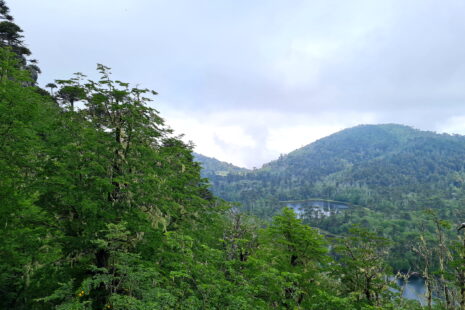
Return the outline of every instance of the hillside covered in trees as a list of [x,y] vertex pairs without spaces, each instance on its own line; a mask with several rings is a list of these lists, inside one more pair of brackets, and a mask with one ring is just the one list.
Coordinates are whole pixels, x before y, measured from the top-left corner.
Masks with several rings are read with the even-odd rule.
[[[232,169],[228,175],[213,173],[211,168],[205,169],[202,174],[211,180],[213,191],[223,198],[244,203],[253,200],[253,195],[262,196],[272,192],[275,199],[282,201],[295,199],[324,198],[345,201],[357,204],[366,204],[370,202],[370,197],[377,196],[384,199],[399,200],[411,193],[419,194],[444,193],[462,185],[461,176],[465,167],[462,159],[465,155],[465,136],[441,134],[421,131],[403,125],[387,124],[385,125],[363,125],[344,130],[294,151],[253,171],[237,173]],[[204,167],[209,167],[214,159],[198,158]]]
[[[109,309],[128,310],[179,309],[422,309],[420,302],[405,299],[391,276],[400,269],[407,273],[398,275],[408,279],[410,267],[424,278],[427,289],[425,305],[432,309],[465,308],[465,256],[464,237],[456,233],[447,219],[460,218],[462,137],[441,136],[392,125],[358,127],[332,136],[288,155],[256,171],[248,171],[215,161],[204,165],[213,185],[211,193],[208,180],[202,177],[199,162],[209,160],[192,152],[193,147],[174,135],[158,112],[153,108],[156,92],[113,79],[110,68],[97,64],[98,80],[89,79],[82,73],[47,84],[45,89],[36,83],[40,70],[23,41],[22,30],[14,21],[5,2],[0,0],[0,231],[0,309],[65,310]],[[281,208],[280,200],[306,198],[310,196],[334,198],[362,205],[334,217],[300,219],[291,208]],[[338,233],[328,238],[314,226]],[[243,202],[242,208],[217,197],[215,193],[229,200]],[[396,230],[402,238],[393,238]]]
[[[221,175],[206,170],[201,173],[210,180],[213,193],[229,201],[238,202],[241,210],[266,218],[275,214],[286,205],[285,201],[316,199],[324,199],[344,202],[352,206],[348,211],[326,218],[305,217],[304,222],[334,234],[340,234],[348,231],[353,224],[358,224],[369,229],[376,230],[387,238],[395,241],[395,246],[390,252],[389,262],[396,269],[407,270],[418,263],[414,262],[418,257],[411,252],[411,237],[424,228],[422,222],[425,218],[425,210],[434,210],[441,218],[457,222],[465,218],[463,207],[465,202],[464,189],[464,179],[465,137],[457,135],[439,134],[417,130],[407,126],[392,124],[383,125],[363,125],[341,131],[283,156],[277,160],[266,164],[261,168],[246,173]],[[208,157],[200,164],[204,165],[209,162]]]
[[194,160],[202,164],[202,176],[206,178],[216,175],[225,176],[231,173],[234,174],[245,174],[248,170],[248,169],[237,167],[232,164],[223,162],[218,160],[214,158],[208,157],[198,153],[193,152]]

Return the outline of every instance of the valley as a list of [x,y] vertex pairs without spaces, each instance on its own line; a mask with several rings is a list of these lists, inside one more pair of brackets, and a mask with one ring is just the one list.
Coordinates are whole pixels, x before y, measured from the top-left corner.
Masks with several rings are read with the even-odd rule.
[[[239,203],[242,211],[265,218],[278,214],[287,201],[305,223],[336,235],[346,233],[354,224],[374,231],[394,242],[389,254],[389,263],[396,270],[406,271],[416,269],[419,264],[417,256],[411,252],[412,239],[429,221],[431,211],[441,219],[450,221],[454,227],[461,219],[465,219],[465,160],[465,136],[441,134],[417,130],[407,126],[392,124],[378,125],[363,125],[347,129],[317,141],[292,152],[255,170],[235,170],[230,168],[227,174],[217,173],[224,167],[204,156],[200,162],[209,168],[202,170],[202,175],[210,180],[210,187],[213,193],[226,200]],[[297,201],[305,201],[310,199],[329,201],[346,206],[356,206],[339,212],[321,208],[303,208]],[[451,238],[455,238],[455,231],[447,231]],[[429,231],[434,232],[432,226]]]

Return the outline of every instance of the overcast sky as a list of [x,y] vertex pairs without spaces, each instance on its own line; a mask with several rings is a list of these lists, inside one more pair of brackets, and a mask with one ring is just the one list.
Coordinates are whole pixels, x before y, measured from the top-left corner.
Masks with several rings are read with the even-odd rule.
[[264,163],[324,136],[354,125],[373,123],[399,123],[433,131],[465,134],[465,1],[459,0],[368,0],[364,1],[330,0],[309,1],[177,0],[7,0],[15,20],[24,29],[25,41],[39,62],[43,73],[40,79],[41,84],[68,77],[75,72],[82,72],[93,78],[97,62],[113,67],[113,77],[159,91],[155,106],[173,129],[195,143],[197,152],[245,167],[259,167]]

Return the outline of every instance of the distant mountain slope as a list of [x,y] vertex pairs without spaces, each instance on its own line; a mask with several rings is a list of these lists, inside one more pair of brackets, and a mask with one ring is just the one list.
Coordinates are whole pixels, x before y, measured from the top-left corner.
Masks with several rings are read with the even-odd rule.
[[457,175],[465,171],[465,136],[441,134],[417,130],[407,126],[392,124],[382,125],[362,125],[341,131],[296,150],[254,171],[242,171],[237,174],[233,168],[227,175],[210,174],[213,192],[224,199],[243,203],[248,208],[253,209],[260,205],[268,205],[270,201],[301,199],[319,197],[364,204],[383,194],[383,199],[400,199],[409,193],[422,194],[445,194]]
[[363,125],[344,130],[329,136],[296,150],[277,160],[264,165],[264,169],[277,173],[305,175],[315,180],[332,173],[349,168],[360,163],[365,163],[376,158],[382,157],[399,150],[410,141],[418,137],[427,137],[435,134],[428,132],[419,131],[407,126],[387,124],[389,125]]
[[208,157],[197,153],[193,153],[194,155],[194,160],[200,163],[202,167],[202,177],[208,177],[216,175],[225,176],[231,173],[238,174],[243,174],[249,171],[248,169],[238,167],[226,162],[220,161],[214,158]]
[[[350,206],[345,211],[326,217],[314,217],[306,215],[303,219],[305,223],[336,235],[346,233],[355,223],[393,241],[393,247],[390,251],[389,262],[394,269],[407,271],[418,263],[418,258],[411,253],[412,240],[417,239],[420,229],[427,229],[433,233],[434,227],[425,228],[425,223],[434,216],[452,223],[459,223],[465,221],[465,136],[438,134],[414,129],[410,127],[392,124],[386,125],[365,125],[347,129],[321,139],[265,165],[260,169],[238,174],[231,172],[224,176],[214,174],[209,176],[213,192],[218,196],[230,201],[240,202],[241,209],[266,219],[280,211],[287,200],[327,199],[345,202]],[[454,230],[448,231],[455,234]]]

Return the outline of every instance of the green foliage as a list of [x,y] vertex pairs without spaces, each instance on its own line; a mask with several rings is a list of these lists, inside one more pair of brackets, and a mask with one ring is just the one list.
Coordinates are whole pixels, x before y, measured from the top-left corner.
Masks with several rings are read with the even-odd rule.
[[[465,306],[464,239],[456,236],[448,219],[460,217],[465,181],[460,160],[464,154],[462,137],[441,136],[395,125],[361,126],[339,133],[296,151],[253,172],[191,153],[193,147],[172,134],[157,111],[149,106],[156,92],[111,79],[110,68],[98,64],[100,79],[94,82],[79,72],[69,79],[47,84],[51,94],[32,86],[39,70],[33,61],[26,58],[30,53],[23,43],[20,27],[15,24],[4,1],[0,1],[0,141],[0,309],[58,309],[63,310],[128,309],[419,309],[418,303],[404,300],[389,290],[387,278],[390,273],[388,264],[421,270],[427,284],[438,287],[435,308]],[[300,218],[289,208],[281,209],[281,200],[316,197],[347,201],[359,205],[329,218]],[[207,181],[200,174],[200,164],[193,159],[202,162],[216,192],[225,198],[242,202],[243,206],[231,205],[217,198],[209,191]],[[262,220],[247,214],[244,210],[260,215]]]
[[[0,212],[2,239],[0,243],[0,307],[10,309],[319,309],[368,309],[369,304],[348,293],[346,279],[337,273],[323,236],[296,217],[293,211],[286,208],[269,223],[251,217],[217,199],[208,191],[206,181],[200,177],[200,165],[195,162],[191,147],[172,135],[157,112],[147,105],[154,93],[148,89],[131,88],[129,84],[111,80],[109,68],[99,65],[100,81],[84,81],[84,75],[78,74],[70,80],[59,81],[58,97],[52,98],[27,85],[29,73],[18,66],[18,58],[6,50],[0,50],[0,70],[3,74],[0,86],[0,162]],[[373,291],[383,296],[385,287],[377,286]],[[376,303],[388,305],[391,299],[380,298]],[[344,253],[339,253],[341,261],[349,262]],[[250,191],[250,198],[261,193]]]
[[[424,195],[429,196],[433,193],[444,197],[444,191],[450,189],[451,182],[457,186],[462,184],[458,176],[463,169],[462,159],[465,155],[465,138],[460,136],[441,135],[429,132],[418,131],[406,126],[394,125],[365,125],[348,129],[319,140],[267,164],[257,170],[245,172],[235,172],[232,168],[226,176],[211,173],[212,159],[202,157],[198,159],[208,168],[203,173],[211,179],[213,192],[226,200],[241,202],[245,208],[259,213],[258,201],[265,199],[272,205],[271,197],[278,201],[317,198],[331,199],[365,206],[378,204],[383,200],[399,203],[409,194]],[[276,212],[279,208],[268,208],[268,212]]]
[[38,176],[41,172],[43,167],[44,151],[46,146],[40,138],[46,131],[47,123],[55,114],[49,102],[45,102],[36,92],[36,88],[25,86],[30,79],[27,72],[19,69],[17,57],[8,49],[0,49],[0,186],[0,230],[3,237],[0,242],[0,289],[2,297],[0,301],[0,308],[13,308],[19,300],[29,300],[34,296],[23,288],[33,286],[34,276],[45,262],[49,262],[56,257],[57,251],[53,246],[54,242],[50,232],[51,220],[41,208],[35,204],[40,194],[39,189],[41,180]]
[[338,267],[334,270],[338,273],[345,294],[359,301],[363,301],[370,305],[381,306],[382,294],[387,294],[389,286],[387,276],[390,272],[389,268],[385,262],[388,251],[389,241],[386,239],[359,227],[354,227],[349,230],[349,235],[345,238],[338,240],[337,245],[334,249],[335,253],[338,258]]
[[48,95],[43,96],[26,84],[27,74],[15,65],[15,57],[3,50],[2,72],[8,72],[1,89],[0,128],[3,132],[0,151],[2,232],[0,270],[1,307],[13,309],[310,309],[373,309],[374,305],[389,309],[394,303],[381,276],[388,272],[381,257],[371,266],[378,272],[369,286],[370,294],[377,302],[367,301],[360,297],[367,283],[351,284],[349,274],[361,281],[355,269],[372,262],[382,243],[368,232],[348,239],[352,250],[360,254],[354,261],[345,251],[338,252],[336,265],[328,253],[328,245],[323,236],[299,219],[292,210],[286,208],[268,224],[231,208],[210,194],[192,153],[191,147],[172,135],[157,112],[146,105],[154,91],[132,88],[126,83],[111,80],[109,68],[99,65],[100,81],[85,81],[82,73],[69,80],[60,81],[56,105]]
[[297,307],[307,307],[315,291],[320,285],[322,272],[324,271],[324,266],[328,261],[327,251],[323,238],[314,230],[300,221],[292,210],[285,208],[280,215],[276,216],[270,226],[262,231],[258,241],[259,246],[247,263],[248,268],[247,275],[251,280],[257,295],[266,302],[268,307],[276,307],[290,309]]
[[237,167],[229,163],[219,161],[219,160],[202,155],[197,153],[193,153],[194,157],[197,162],[201,163],[202,167],[202,175],[207,178],[217,175],[224,176],[228,175],[229,173],[238,174],[243,174],[249,171],[248,169],[242,168]]
[[29,60],[27,56],[31,56],[31,52],[26,46],[23,41],[22,29],[14,22],[14,18],[10,14],[9,9],[4,0],[0,1],[0,47],[9,49],[13,54],[18,62],[17,67],[20,67],[29,73],[31,79],[27,83],[32,86],[37,81],[38,75],[41,72],[36,60]]
[[[210,178],[212,191],[221,198],[239,203],[240,210],[268,219],[279,212],[287,200],[305,200],[314,198],[341,201],[351,206],[348,210],[329,217],[313,217],[310,212],[303,215],[304,222],[334,235],[347,233],[349,228],[354,224],[376,231],[394,242],[387,261],[394,269],[406,272],[416,264],[417,257],[410,251],[412,238],[418,236],[420,228],[426,216],[422,211],[428,209],[437,210],[439,218],[454,221],[465,216],[461,207],[464,201],[463,160],[465,156],[465,138],[416,130],[406,126],[389,124],[387,125],[365,125],[347,129],[317,141],[280,158],[256,170],[238,173],[232,170],[225,176],[213,174],[208,168],[202,173]],[[198,157],[206,167],[211,167],[211,160]],[[431,226],[427,230],[433,232],[435,227]]]

